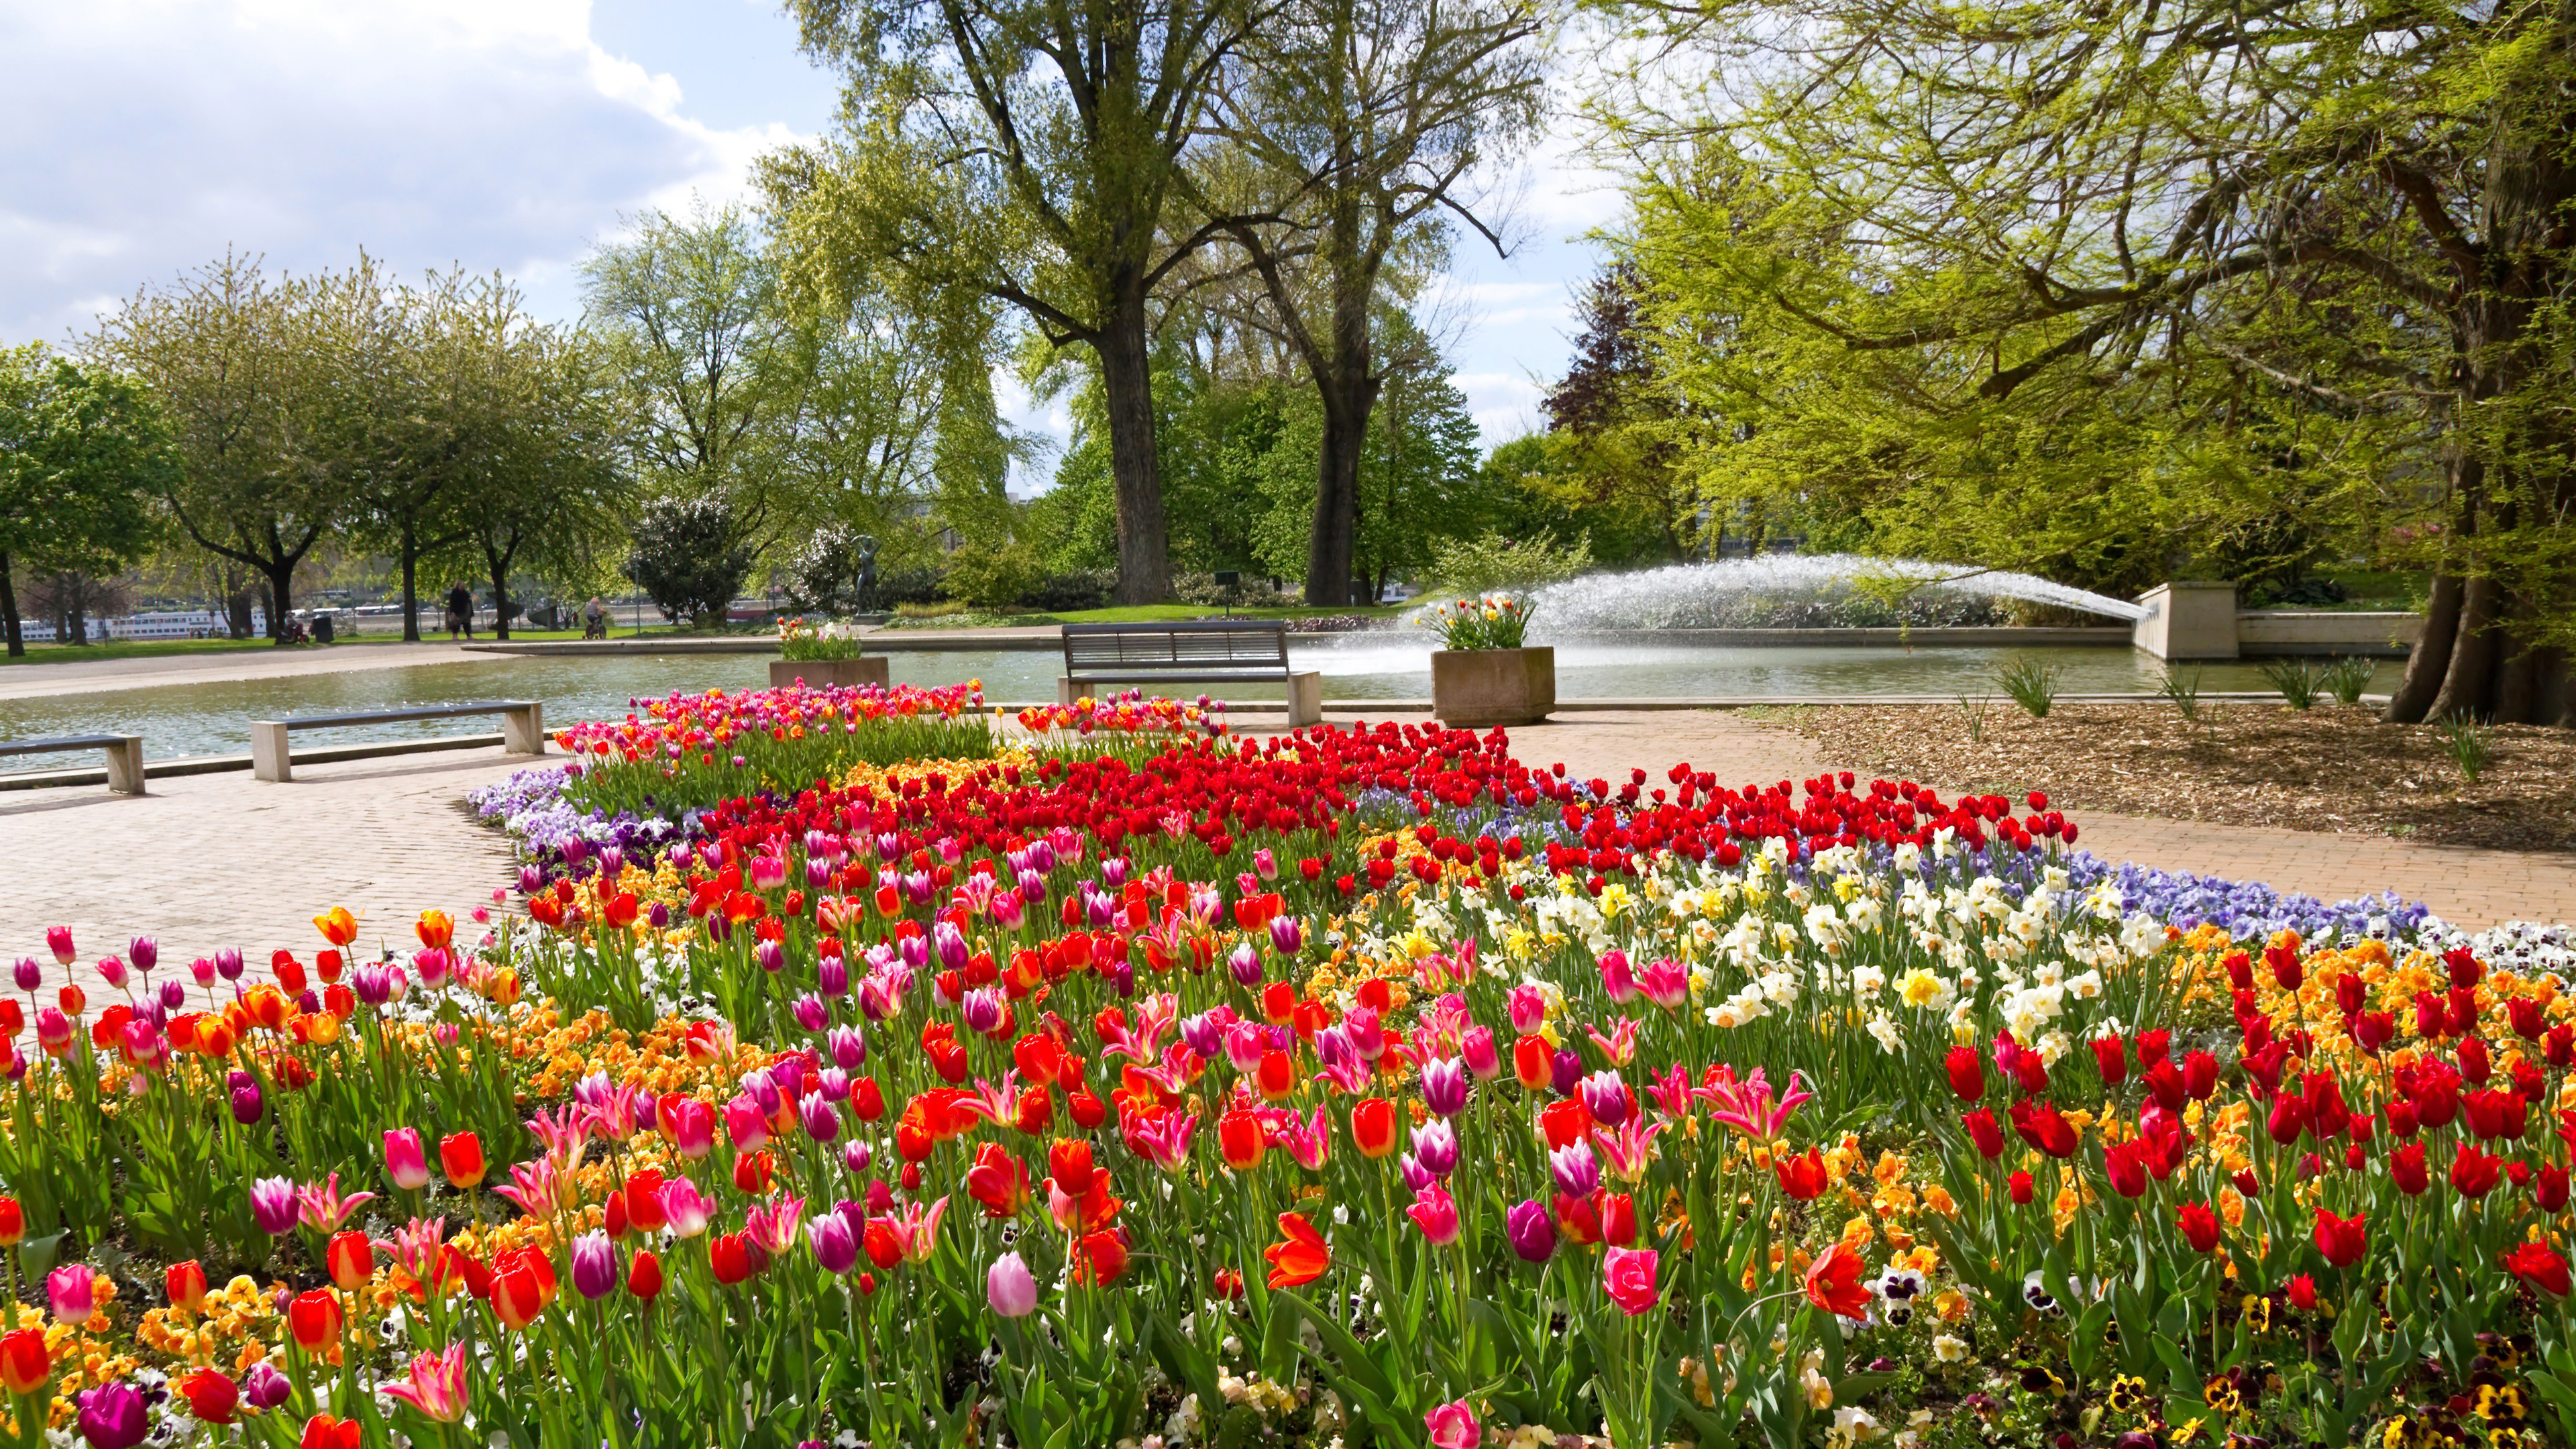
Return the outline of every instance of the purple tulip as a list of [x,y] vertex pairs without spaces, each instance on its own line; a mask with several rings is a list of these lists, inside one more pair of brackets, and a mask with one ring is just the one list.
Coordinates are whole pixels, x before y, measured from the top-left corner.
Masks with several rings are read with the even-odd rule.
[[785,964],[784,952],[779,942],[763,939],[756,943],[753,953],[756,964],[766,973],[776,974],[782,970]]
[[80,1393],[77,1427],[91,1449],[134,1449],[145,1439],[149,1428],[143,1396],[130,1385],[119,1380]]
[[837,1275],[847,1273],[857,1262],[859,1253],[858,1240],[851,1228],[848,1219],[838,1212],[817,1214],[805,1224],[806,1234],[817,1261],[826,1271]]
[[1423,1065],[1421,1079],[1424,1102],[1429,1111],[1443,1118],[1452,1118],[1464,1110],[1469,1099],[1470,1081],[1465,1064],[1458,1058],[1433,1058]]
[[823,997],[837,999],[848,994],[850,984],[849,968],[845,958],[838,955],[826,955],[820,958],[818,969],[818,984]]
[[273,1236],[282,1236],[294,1231],[300,1218],[294,1181],[283,1177],[256,1180],[251,1186],[250,1197],[255,1220],[261,1230]]
[[1551,1087],[1559,1096],[1571,1096],[1584,1075],[1581,1057],[1570,1048],[1559,1048],[1552,1060]]
[[1459,1144],[1454,1131],[1446,1120],[1433,1120],[1413,1129],[1411,1135],[1412,1155],[1424,1169],[1437,1178],[1445,1179],[1455,1170],[1459,1157]]
[[162,981],[157,989],[159,1004],[167,1011],[176,1011],[185,1005],[186,997],[186,984],[174,977]]
[[1524,1200],[1506,1211],[1506,1235],[1515,1253],[1526,1262],[1544,1264],[1553,1254],[1557,1245],[1557,1234],[1547,1207],[1536,1200]]
[[1597,1161],[1588,1143],[1577,1141],[1564,1148],[1551,1151],[1549,1155],[1552,1175],[1560,1193],[1576,1197],[1587,1197],[1599,1187],[1600,1173]]
[[663,930],[669,927],[671,917],[669,907],[665,902],[655,901],[650,906],[647,913],[648,924],[654,929]]
[[1237,943],[1227,956],[1227,965],[1235,981],[1246,989],[1260,985],[1264,975],[1259,955],[1249,941]]
[[360,1002],[369,1006],[382,1006],[392,998],[393,987],[390,970],[379,963],[366,963],[355,967],[349,973],[349,984]]
[[864,1175],[871,1164],[873,1155],[871,1145],[864,1140],[855,1138],[844,1148],[844,1164],[850,1174],[855,1177]]
[[133,966],[137,971],[148,974],[155,969],[158,959],[158,948],[156,939],[148,935],[131,938],[128,955]]
[[213,958],[217,974],[223,979],[229,981],[238,981],[244,973],[246,965],[243,953],[238,947],[228,946],[218,950]]
[[799,1108],[802,1125],[808,1137],[818,1143],[829,1143],[838,1137],[842,1123],[837,1110],[825,1096],[819,1092],[803,1097]]
[[827,1035],[827,1046],[836,1065],[846,1070],[857,1070],[867,1060],[867,1049],[862,1032],[854,1027],[835,1027]]
[[1111,891],[1117,891],[1127,880],[1130,873],[1130,862],[1124,857],[1104,857],[1100,863],[1101,882]]
[[791,1013],[800,1028],[808,1033],[818,1033],[824,1030],[829,1021],[829,1011],[822,998],[812,993],[804,993],[792,1004]]
[[[239,1125],[249,1126],[259,1123],[264,1115],[264,1099],[256,1081],[251,1081],[232,1088],[229,1095],[231,1115]],[[234,1073],[238,1078],[246,1074]]]
[[586,1300],[596,1301],[615,1290],[620,1280],[619,1267],[615,1247],[604,1231],[595,1229],[574,1240],[571,1249],[571,1279],[574,1286]]
[[251,1406],[264,1411],[274,1409],[286,1403],[293,1393],[292,1381],[268,1362],[262,1361],[253,1366],[244,1379],[244,1398]]
[[1302,917],[1283,915],[1270,919],[1268,930],[1274,950],[1283,955],[1294,956],[1302,949],[1304,930]]
[[1581,1098],[1588,1113],[1604,1128],[1615,1129],[1627,1118],[1629,1106],[1628,1093],[1616,1070],[1606,1070],[1583,1078],[1579,1085]]
[[42,984],[42,966],[33,957],[22,957],[14,964],[13,977],[15,984],[20,991],[34,993]]

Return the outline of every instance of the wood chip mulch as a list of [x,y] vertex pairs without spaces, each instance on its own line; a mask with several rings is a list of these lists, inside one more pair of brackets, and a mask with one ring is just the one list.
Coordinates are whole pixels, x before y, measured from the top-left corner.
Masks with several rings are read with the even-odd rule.
[[1771,720],[1814,738],[1828,757],[1945,788],[2020,796],[2033,788],[2047,791],[2053,808],[2368,835],[2509,850],[2576,851],[2576,730],[2503,725],[2484,732],[2492,756],[2475,783],[2467,782],[2436,727],[2382,725],[2371,708],[2322,703],[2305,712],[2268,704],[2204,704],[2194,725],[2170,705],[2060,704],[2041,720],[2000,699],[1984,718],[1981,742],[1971,743],[1965,712],[1958,706],[1847,706],[1766,710]]

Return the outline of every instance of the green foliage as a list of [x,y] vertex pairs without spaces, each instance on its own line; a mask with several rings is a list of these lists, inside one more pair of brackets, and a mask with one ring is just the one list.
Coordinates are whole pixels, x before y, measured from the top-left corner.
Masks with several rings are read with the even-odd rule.
[[2358,704],[2371,683],[2375,672],[2372,660],[2356,656],[2339,656],[2332,659],[2325,668],[2322,680],[2324,689],[2341,704],[2349,706]]
[[1956,698],[1961,711],[1966,734],[1971,745],[1980,745],[1992,704],[1991,696],[1962,694]]
[[1433,541],[1426,576],[1426,591],[1476,596],[1502,589],[1529,589],[1577,577],[1593,568],[1588,537],[1562,542],[1548,529],[1517,538],[1490,528],[1472,539],[1444,538]]
[[2198,666],[2180,669],[2167,666],[2159,690],[2177,709],[2186,723],[2198,723],[2203,672]]
[[1455,651],[1521,649],[1533,607],[1526,600],[1496,595],[1435,604],[1421,621],[1440,635],[1442,649]]
[[2475,784],[2492,761],[2492,749],[2488,729],[2467,714],[2449,716],[2439,727],[2439,736],[2444,750],[2469,784]]
[[2261,669],[2262,676],[2279,693],[2290,708],[2303,711],[2312,707],[2322,692],[2325,679],[2325,670],[2312,661],[2301,659],[2283,659],[2267,662]]
[[2063,672],[2060,666],[2035,656],[2019,655],[2005,660],[1995,671],[1997,686],[2034,718],[2045,718],[2052,707],[2062,682]]

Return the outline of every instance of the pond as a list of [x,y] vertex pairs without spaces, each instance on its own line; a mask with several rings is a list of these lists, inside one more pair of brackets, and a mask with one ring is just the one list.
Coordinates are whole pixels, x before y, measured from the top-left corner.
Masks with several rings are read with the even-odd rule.
[[[611,658],[483,656],[460,661],[273,679],[177,685],[0,701],[0,739],[97,732],[140,733],[149,759],[246,753],[251,719],[499,697],[540,698],[550,725],[625,714],[634,698],[765,685],[768,657],[755,655],[671,655]],[[1558,646],[1559,699],[1744,696],[1798,698],[1900,694],[2001,694],[1993,674],[2008,652],[1994,648],[1726,647],[1583,643]],[[1430,691],[1427,640],[1354,637],[1292,649],[1296,666],[1321,671],[1327,700],[1426,699]],[[926,685],[981,679],[988,700],[1014,704],[1053,700],[1061,657],[1051,652],[889,653],[893,681]],[[2159,663],[2126,648],[2076,647],[2021,651],[2056,664],[2066,693],[2153,692],[2163,677]],[[450,719],[297,733],[299,742],[327,743],[424,738],[498,727],[496,722]],[[2265,689],[2257,665],[2233,663],[2205,666],[2201,687],[2211,691]],[[1280,686],[1249,685],[1212,691],[1228,699],[1280,699]],[[5,762],[37,769],[81,762],[65,756],[25,756]],[[2372,688],[2384,693],[2398,678],[2398,661],[2384,661]]]

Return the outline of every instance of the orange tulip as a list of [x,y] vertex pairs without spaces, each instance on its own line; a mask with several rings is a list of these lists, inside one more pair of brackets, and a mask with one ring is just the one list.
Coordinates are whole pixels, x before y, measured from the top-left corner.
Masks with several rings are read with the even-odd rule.
[[532,1248],[523,1248],[501,1253],[494,1261],[491,1300],[496,1315],[509,1328],[521,1329],[543,1313],[557,1291],[557,1281],[548,1256]]
[[1289,1212],[1280,1214],[1277,1221],[1284,1240],[1264,1248],[1264,1258],[1272,1266],[1267,1281],[1272,1289],[1302,1285],[1319,1277],[1332,1265],[1329,1249],[1321,1235],[1301,1213]]
[[477,1136],[472,1131],[444,1135],[440,1141],[439,1152],[442,1169],[452,1185],[460,1189],[472,1188],[482,1180],[486,1172],[485,1158]]
[[193,1314],[202,1312],[207,1285],[205,1273],[198,1261],[190,1260],[169,1266],[165,1274],[165,1284],[170,1305]]
[[317,929],[334,947],[344,947],[353,943],[358,933],[357,918],[345,906],[334,906],[328,911],[312,919]]
[[434,910],[423,911],[415,927],[415,933],[424,948],[445,950],[453,940],[454,920],[446,912]]
[[365,1285],[373,1275],[374,1267],[372,1244],[364,1232],[349,1231],[336,1234],[329,1240],[326,1251],[326,1266],[335,1284],[344,1289],[354,1290]]

